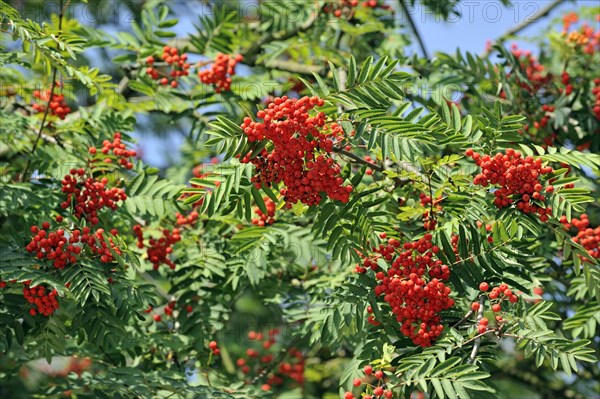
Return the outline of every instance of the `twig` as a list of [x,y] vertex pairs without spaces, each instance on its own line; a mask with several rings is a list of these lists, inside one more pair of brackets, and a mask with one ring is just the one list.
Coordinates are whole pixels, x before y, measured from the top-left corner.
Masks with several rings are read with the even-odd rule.
[[[475,340],[474,346],[469,359],[467,363],[469,364],[473,364],[477,356],[481,343],[481,336],[485,334],[480,334],[478,338],[476,339]],[[483,317],[485,300],[486,296],[482,294],[479,298],[479,309],[477,317],[477,321],[479,325],[479,323]]]
[[466,315],[453,325],[452,324],[451,328],[456,328],[463,324],[464,323],[472,316],[473,312],[473,310],[469,310],[466,314]]
[[[26,163],[23,173],[21,177],[21,181],[25,181],[31,161],[31,157],[34,153],[38,145],[38,143],[41,138],[48,114],[49,114],[50,104],[52,102],[54,95],[54,91],[57,85],[56,79],[57,71],[57,67],[54,65],[52,73],[52,80],[50,92],[48,100],[45,109],[41,124],[36,138],[30,151],[30,155]],[[63,6],[63,0],[59,0],[59,17],[58,26],[59,36],[62,32],[62,23],[64,16],[65,11],[71,0],[68,0]]]
[[381,166],[368,161],[355,154],[338,147],[333,147],[333,151],[345,156],[346,156],[352,159],[357,163],[361,164],[366,165],[372,169],[378,171],[378,172],[382,172],[386,169],[385,168]]
[[406,17],[412,31],[417,40],[418,43],[423,56],[425,58],[429,59],[429,55],[422,38],[410,14],[407,6],[404,0],[398,0],[399,3]]
[[533,17],[531,18],[527,18],[519,24],[508,30],[502,35],[500,37],[497,41],[503,41],[517,34],[528,27],[530,25],[538,21],[542,18],[546,16],[555,8],[565,2],[564,0],[554,0]]

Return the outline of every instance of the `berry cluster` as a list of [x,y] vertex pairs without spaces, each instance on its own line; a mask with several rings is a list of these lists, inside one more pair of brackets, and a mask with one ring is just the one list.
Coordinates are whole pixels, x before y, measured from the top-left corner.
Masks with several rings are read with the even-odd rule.
[[[542,158],[534,158],[530,156],[522,157],[521,153],[510,148],[504,154],[498,153],[494,156],[480,154],[470,149],[466,150],[466,155],[474,160],[483,171],[474,178],[474,184],[486,187],[491,184],[501,186],[493,192],[495,197],[494,204],[500,209],[516,203],[516,208],[525,213],[537,213],[543,222],[547,221],[552,209],[544,206],[545,197],[541,192],[551,193],[555,190],[551,184],[544,188],[540,180],[541,175],[553,172],[552,166],[542,166]],[[534,200],[542,204],[536,206]]]
[[70,175],[65,175],[62,181],[62,192],[67,194],[67,200],[60,205],[64,209],[68,208],[70,204],[74,202],[74,213],[77,218],[84,218],[93,225],[99,222],[97,212],[106,207],[115,210],[119,201],[125,201],[127,197],[123,189],[115,187],[111,188],[107,188],[108,178],[103,178],[99,181],[92,177],[84,178],[85,172],[83,168],[78,169],[71,169]]
[[261,211],[259,207],[254,207],[254,211],[258,216],[258,218],[252,218],[252,224],[260,226],[264,226],[267,224],[273,224],[275,221],[274,217],[276,209],[276,205],[274,201],[272,201],[268,196],[263,198],[267,210],[267,214],[265,214]]
[[539,63],[536,57],[532,55],[530,51],[524,51],[518,48],[517,44],[512,44],[512,53],[519,62],[525,72],[527,79],[529,83],[520,81],[517,77],[517,82],[521,88],[531,93],[536,93],[542,87],[548,84],[552,80],[552,75],[545,72],[545,67]]
[[577,229],[577,235],[571,239],[575,242],[578,243],[586,249],[591,257],[596,259],[600,259],[600,226],[593,228],[589,227],[590,222],[587,214],[582,214],[579,219],[574,217],[569,224],[564,216],[560,220],[567,229],[573,227]]
[[[443,281],[448,280],[450,275],[450,269],[440,260],[434,259],[440,248],[432,244],[432,234],[426,233],[424,237],[414,242],[406,242],[400,251],[400,241],[390,238],[386,245],[380,244],[379,248],[373,248],[377,256],[365,259],[362,267],[357,267],[357,271],[361,272],[368,267],[376,272],[376,278],[380,282],[375,288],[375,295],[384,297],[384,301],[388,303],[398,322],[402,324],[401,331],[404,335],[412,339],[414,344],[425,347],[430,346],[443,330],[441,322],[440,312],[453,306],[455,301],[449,297],[451,289],[445,285]],[[380,270],[376,260],[381,257],[392,264],[387,271]]]
[[255,349],[249,347],[246,351],[246,357],[242,357],[238,358],[236,364],[247,377],[246,382],[248,384],[258,376],[264,374],[267,378],[265,384],[262,385],[262,390],[267,391],[271,391],[273,387],[282,386],[287,383],[298,384],[302,385],[304,381],[304,368],[305,362],[303,354],[295,348],[290,348],[279,364],[273,364],[275,357],[275,345],[277,341],[278,329],[270,329],[266,337],[263,333],[252,331],[248,333],[249,340],[254,342]]
[[215,85],[215,92],[219,93],[221,92],[230,90],[231,82],[231,76],[235,75],[235,68],[237,63],[243,61],[243,56],[239,55],[239,54],[234,57],[230,57],[229,55],[219,53],[216,57],[215,60],[210,69],[198,71],[198,75],[202,83]]
[[50,289],[40,285],[34,287],[30,287],[30,281],[26,281],[24,284],[23,293],[24,297],[33,307],[30,308],[29,313],[33,316],[38,314],[46,316],[50,316],[59,306],[58,301],[56,298],[58,294],[55,289]]
[[276,99],[264,110],[258,112],[257,117],[263,119],[263,122],[255,122],[250,118],[245,118],[241,126],[250,142],[268,139],[273,145],[273,151],[262,150],[259,156],[251,159],[249,154],[242,158],[241,163],[253,163],[256,167],[256,174],[251,180],[258,189],[263,184],[269,186],[273,183],[283,182],[287,186],[280,191],[289,207],[299,201],[309,206],[318,204],[321,200],[321,194],[325,193],[331,199],[347,202],[353,188],[349,185],[343,186],[344,179],[340,176],[341,168],[330,156],[335,141],[339,141],[343,136],[343,130],[336,124],[326,125],[325,114],[321,112],[311,117],[308,112],[316,106],[322,106],[324,101],[316,97],[304,97],[300,99],[292,99],[286,96]]
[[[175,228],[171,230],[167,229],[162,229],[162,237],[158,239],[152,238],[149,239],[149,245],[147,248],[147,255],[149,260],[153,265],[153,270],[158,270],[159,266],[163,263],[169,266],[170,269],[175,269],[175,264],[167,257],[173,250],[172,245],[180,241],[181,239],[179,229]],[[141,249],[145,247],[142,229],[142,226],[138,224],[133,227],[134,232],[137,238],[137,246]]]
[[595,96],[594,105],[592,109],[592,111],[596,119],[600,120],[600,78],[596,78],[595,80],[594,78],[594,86],[592,89],[592,95]]
[[[330,2],[326,4],[323,8],[323,12],[328,14],[332,14],[338,18],[344,17],[349,19],[354,16],[354,10],[359,4],[359,0],[337,0],[337,2]],[[392,8],[382,0],[367,0],[360,2],[361,6],[366,8],[386,10],[391,10]]]
[[[495,313],[495,320],[498,325],[504,322],[501,314],[502,308],[502,303],[506,301],[512,304],[516,303],[518,299],[517,295],[509,288],[507,284],[502,283],[492,289],[488,296],[490,302],[492,311]],[[486,332],[488,327],[489,321],[485,318],[481,318],[478,324],[478,331],[480,334]],[[482,282],[479,286],[480,291],[487,292],[491,286],[486,282]],[[479,302],[472,302],[471,309],[476,312],[479,311],[481,306]]]
[[566,37],[566,42],[578,49],[582,49],[584,54],[592,55],[600,49],[600,30],[594,30],[594,28],[586,23],[583,24],[578,31],[574,31],[568,32],[570,25],[576,23],[578,20],[578,16],[574,13],[570,13],[565,16],[563,20],[564,22],[564,28],[562,33],[563,37]]
[[[366,391],[361,398],[364,399],[369,399],[382,398],[389,399],[393,398],[393,392],[389,389],[385,389],[386,376],[383,370],[379,370],[373,371],[373,366],[368,365],[363,368],[365,374],[365,378],[355,378],[353,381],[353,387],[359,387],[366,384]],[[351,391],[349,391],[344,394],[344,399],[357,399]],[[376,381],[376,384],[369,382],[370,381]]]
[[[177,303],[175,299],[171,299],[165,306],[163,310],[164,314],[168,316],[168,317],[172,317],[177,315],[175,307]],[[182,307],[186,312],[188,314],[192,313],[194,309],[192,305],[188,303],[188,305]],[[155,313],[153,316],[153,320],[156,322],[160,322],[162,319],[161,315]],[[144,312],[149,314],[149,313],[153,312],[154,308],[150,305]]]
[[[172,68],[168,71],[168,76],[161,76],[162,74],[160,70],[154,67],[155,57],[149,55],[146,59],[146,73],[155,80],[159,80],[159,83],[164,86],[169,84],[174,88],[178,87],[178,83],[177,79],[182,76],[188,76],[190,67],[190,64],[186,62],[188,57],[186,53],[180,55],[178,49],[170,46],[164,46],[162,54],[160,58],[168,65]],[[169,76],[171,80],[169,83]]]
[[[105,140],[103,142],[103,147],[101,151],[103,154],[108,155],[112,152],[113,155],[116,156],[120,164],[127,169],[132,169],[133,165],[129,158],[136,157],[138,153],[134,150],[128,150],[125,145],[121,140],[121,134],[118,132],[116,132],[113,137],[113,141]],[[88,152],[92,155],[96,155],[97,151],[96,147],[90,147]],[[106,163],[112,163],[112,161],[109,157],[103,160]]]
[[[117,254],[121,256],[122,252],[114,243],[112,238],[108,237],[108,245],[105,240],[104,235],[104,229],[98,229],[91,235],[89,227],[84,227],[82,230],[83,234],[81,237],[81,241],[87,243],[92,253],[99,255],[99,258],[102,263],[110,263],[114,261],[114,257],[111,250]],[[114,229],[110,231],[113,236],[117,235],[117,231]]]
[[323,8],[323,12],[329,14],[333,14],[335,17],[340,18],[343,16],[349,18],[353,16],[354,12],[353,8],[357,7],[360,1],[356,0],[337,0],[337,3],[331,2],[325,4]]
[[197,211],[192,211],[186,216],[185,216],[178,212],[176,214],[176,222],[178,226],[189,225],[191,226],[195,225],[199,217],[199,215]]
[[[54,93],[50,94],[50,89],[44,90],[35,90],[32,96],[44,102],[42,103],[35,103],[31,106],[39,113],[46,112],[46,104],[50,105],[49,106],[49,114],[59,117],[62,121],[72,110],[64,100],[64,95]],[[57,88],[61,85],[57,84]]]
[[208,345],[209,349],[211,350],[212,354],[216,356],[220,355],[220,350],[216,341],[210,341]]
[[49,222],[43,222],[41,229],[37,226],[31,226],[30,232],[35,234],[28,245],[26,246],[26,250],[31,253],[35,252],[38,259],[43,259],[52,260],[54,268],[63,269],[68,263],[72,264],[76,262],[76,256],[80,254],[81,250],[81,246],[76,245],[79,241],[80,230],[74,230],[69,238],[66,237],[64,229],[59,229],[54,232],[48,232],[50,226]]
[[[438,222],[435,219],[435,212],[439,212],[443,209],[440,204],[442,200],[441,194],[437,199],[433,200],[430,196],[420,192],[420,202],[423,207],[430,208],[422,214],[424,226],[424,229],[428,231],[434,230]],[[433,214],[429,214],[431,210],[433,210]]]

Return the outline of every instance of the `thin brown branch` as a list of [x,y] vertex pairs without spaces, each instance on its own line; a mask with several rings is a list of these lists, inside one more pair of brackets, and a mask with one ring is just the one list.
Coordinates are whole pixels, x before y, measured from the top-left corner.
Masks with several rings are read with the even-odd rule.
[[429,55],[422,38],[414,21],[411,16],[407,6],[404,0],[398,0],[399,3],[413,33],[417,41],[421,51],[423,57],[429,59]]
[[381,166],[368,161],[353,153],[345,150],[342,148],[335,147],[334,146],[333,151],[352,159],[353,160],[357,163],[365,165],[374,170],[380,172],[384,172],[385,168]]
[[461,325],[465,323],[473,314],[473,310],[469,310],[460,320],[450,327],[453,328],[457,328]]
[[[29,166],[30,168],[31,157],[34,153],[42,136],[43,131],[49,112],[51,103],[53,99],[54,95],[54,91],[57,85],[56,79],[57,75],[57,67],[54,65],[52,73],[52,80],[49,97],[47,102],[41,124],[36,138],[30,151],[30,156],[27,160],[23,173],[21,177],[21,181],[26,181],[24,180],[27,178]],[[63,4],[63,0],[59,0],[59,7],[60,11],[58,23],[59,36],[62,32],[62,24],[65,12],[70,2],[70,0]]]

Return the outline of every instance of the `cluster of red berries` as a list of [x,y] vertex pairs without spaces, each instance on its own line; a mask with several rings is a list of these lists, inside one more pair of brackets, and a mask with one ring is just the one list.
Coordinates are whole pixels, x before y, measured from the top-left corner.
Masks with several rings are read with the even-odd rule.
[[216,57],[214,62],[209,69],[198,71],[198,75],[202,83],[215,85],[215,92],[219,93],[221,92],[230,90],[232,79],[231,81],[231,76],[235,75],[235,68],[237,63],[243,61],[243,56],[238,54],[232,58],[228,55],[219,53]]
[[555,106],[548,105],[544,104],[543,106],[542,104],[542,111],[546,114],[540,119],[539,123],[538,121],[534,122],[534,127],[537,129],[544,127],[546,127],[551,116],[547,114],[555,111]]
[[512,53],[517,59],[524,70],[529,83],[522,82],[517,79],[518,85],[530,93],[537,93],[540,88],[548,84],[552,80],[552,75],[545,73],[545,67],[539,63],[536,57],[532,55],[530,51],[524,51],[518,48],[517,44],[512,44]]
[[430,204],[435,207],[436,210],[441,211],[442,207],[439,205],[442,200],[442,196],[440,194],[437,199],[433,200],[432,201],[432,197],[424,193],[420,193],[419,195],[421,206],[426,207],[430,206]]
[[595,80],[594,78],[594,86],[592,89],[592,95],[595,96],[595,100],[594,105],[592,109],[592,111],[596,119],[600,120],[600,78],[596,78]]
[[[547,221],[552,209],[544,206],[545,197],[541,192],[551,193],[555,190],[551,184],[544,188],[540,180],[541,175],[552,173],[554,168],[547,166],[542,166],[542,159],[530,156],[522,157],[521,153],[510,148],[504,154],[498,153],[494,156],[480,154],[469,148],[465,154],[473,159],[483,171],[474,178],[474,184],[486,187],[491,184],[501,186],[493,192],[495,197],[494,204],[500,209],[511,205],[516,202],[516,208],[525,213],[537,213],[543,222]],[[542,206],[535,205],[534,201],[538,201]]]
[[333,14],[335,17],[340,18],[343,16],[350,18],[353,16],[354,12],[353,8],[358,7],[359,1],[357,0],[337,0],[337,2],[330,2],[325,4],[323,8],[323,12],[329,14]]
[[71,169],[70,174],[65,176],[62,181],[62,192],[67,194],[67,199],[60,205],[64,209],[68,208],[74,201],[74,213],[77,218],[84,218],[93,225],[99,222],[97,212],[106,207],[115,210],[119,201],[125,201],[127,197],[123,189],[115,187],[111,188],[107,188],[108,178],[103,178],[99,181],[92,177],[84,178],[85,172],[83,168],[78,169]]
[[[121,140],[122,138],[120,133],[116,132],[113,137],[113,141],[105,140],[103,142],[103,147],[101,151],[103,154],[107,155],[112,152],[117,158],[120,164],[127,169],[132,169],[133,165],[129,158],[136,157],[138,153],[134,150],[128,150],[125,145]],[[91,155],[95,155],[97,151],[96,147],[90,147],[88,151]],[[112,161],[109,157],[103,160],[106,163],[112,163]]]
[[[180,231],[176,228],[171,230],[167,229],[162,229],[162,237],[158,239],[152,238],[149,239],[149,245],[147,248],[147,255],[149,260],[153,265],[153,270],[158,270],[159,266],[163,263],[169,266],[170,269],[175,269],[175,264],[167,256],[172,253],[173,249],[172,246],[181,240]],[[137,224],[133,228],[137,238],[137,246],[141,249],[145,247],[142,229],[141,225]]]
[[[72,110],[64,100],[64,95],[60,94],[53,93],[51,96],[50,92],[50,88],[45,90],[35,90],[33,93],[33,97],[34,97],[44,102],[45,103],[35,103],[31,106],[39,113],[45,112],[47,103],[49,106],[49,114],[59,117],[62,121]],[[57,83],[57,87],[61,86]]]
[[322,106],[325,102],[317,97],[304,97],[300,99],[293,99],[285,96],[272,101],[266,109],[258,112],[257,117],[263,119],[263,122],[255,122],[250,118],[245,118],[241,126],[250,142],[259,141],[266,139],[273,143],[273,151],[262,150],[259,156],[250,160],[250,153],[242,158],[241,163],[253,163],[256,167],[256,173],[252,180],[256,187],[260,188],[262,184],[269,186],[273,183],[283,182],[287,186],[280,191],[289,208],[298,201],[310,206],[318,204],[321,200],[321,193],[325,193],[331,199],[347,202],[353,189],[350,185],[343,185],[344,179],[340,176],[341,168],[329,155],[333,150],[334,141],[339,141],[343,136],[343,129],[337,124],[326,125],[326,115],[322,111],[311,117],[308,112],[316,106]]
[[[176,302],[177,301],[173,299],[167,303],[164,308],[164,313],[169,317],[173,317],[175,310]],[[182,308],[189,314],[193,312],[193,306],[190,304],[187,305]],[[162,319],[161,315],[155,313],[153,316],[153,320],[156,322],[160,322]],[[144,312],[149,314],[149,313],[153,312],[154,308],[150,305]]]
[[254,378],[249,377],[261,375],[266,370],[272,370],[266,374],[266,381],[261,388],[265,391],[271,391],[274,387],[283,385],[287,382],[303,385],[304,379],[304,372],[305,360],[303,354],[295,348],[290,348],[279,364],[274,365],[270,364],[275,360],[274,351],[274,345],[277,340],[277,335],[281,332],[277,329],[270,329],[265,337],[263,333],[252,331],[248,332],[248,336],[249,340],[254,342],[256,349],[250,347],[246,351],[246,357],[241,357],[237,359],[236,364],[247,377],[246,382],[248,385]]
[[92,365],[92,361],[90,358],[86,357],[83,358],[71,357],[66,367],[55,374],[56,376],[63,377],[67,377],[70,373],[74,373],[80,377],[83,372],[89,369]]
[[[104,229],[98,229],[93,234],[87,226],[82,229],[83,234],[81,237],[81,241],[88,244],[92,253],[99,255],[99,258],[102,263],[110,263],[114,261],[114,257],[111,250],[117,254],[121,256],[122,252],[114,243],[113,239],[109,236],[107,245],[104,236]],[[116,229],[112,229],[110,233],[115,237],[118,233]]]
[[600,29],[596,30],[591,26],[586,23],[582,24],[579,30],[577,31],[568,32],[570,25],[576,23],[578,20],[578,16],[574,13],[569,13],[563,18],[564,28],[562,32],[563,37],[566,37],[566,42],[573,44],[582,49],[585,54],[592,55],[600,49]]
[[573,85],[569,83],[570,81],[570,76],[568,72],[564,71],[561,74],[561,81],[565,88],[560,88],[558,89],[559,93],[563,93],[563,92],[567,95],[571,94],[573,90]]
[[351,19],[354,14],[354,10],[359,4],[363,7],[374,9],[391,10],[392,8],[382,0],[367,0],[360,2],[357,0],[337,0],[337,3],[331,2],[326,4],[323,8],[323,12],[330,14],[333,13],[334,17],[340,18],[343,16]]
[[76,256],[80,254],[81,250],[81,246],[76,245],[79,241],[79,230],[74,230],[71,234],[71,236],[67,238],[63,229],[59,229],[54,232],[49,232],[50,225],[47,221],[42,223],[41,229],[37,226],[31,226],[30,230],[34,235],[30,243],[26,246],[26,250],[31,253],[35,252],[38,259],[46,259],[52,261],[55,268],[59,269],[63,269],[68,263],[72,264],[76,262]]
[[[413,343],[424,347],[431,346],[434,340],[441,335],[443,328],[439,314],[442,310],[448,309],[454,305],[454,300],[449,297],[451,289],[445,285],[443,281],[448,280],[450,275],[449,267],[440,260],[434,259],[440,248],[432,244],[432,234],[426,233],[424,237],[414,242],[408,242],[404,244],[401,251],[399,241],[393,238],[389,239],[386,245],[380,244],[379,248],[372,249],[380,255],[365,259],[362,267],[357,267],[357,272],[364,272],[368,267],[376,272],[376,278],[380,282],[375,288],[375,294],[383,297],[385,302],[389,305],[398,322],[402,324],[401,331],[404,335],[412,339]],[[380,270],[377,260],[380,256],[391,264],[387,271]]]
[[587,214],[582,214],[579,219],[574,217],[569,224],[564,216],[560,220],[567,229],[574,227],[577,229],[577,235],[571,239],[585,248],[590,256],[596,259],[600,259],[600,226],[593,228],[589,227],[590,222]]
[[252,218],[252,224],[260,226],[264,226],[268,224],[273,224],[275,221],[274,217],[276,209],[276,205],[274,201],[272,201],[268,196],[263,198],[267,210],[267,214],[265,214],[261,211],[259,207],[254,207],[254,211],[258,216],[258,218]]
[[176,222],[178,226],[189,225],[191,226],[195,225],[199,217],[199,215],[197,211],[192,211],[186,216],[185,216],[178,212],[176,214]]
[[[187,54],[181,54],[180,56],[178,49],[170,46],[163,46],[163,52],[160,58],[167,64],[172,67],[168,73],[170,77],[165,76],[161,77],[161,71],[154,67],[155,59],[152,55],[146,58],[146,73],[155,80],[159,80],[159,83],[164,86],[169,84],[174,88],[178,87],[178,83],[177,79],[182,76],[188,76],[190,67],[190,64],[186,62],[188,58]],[[169,83],[169,77],[172,79]]]
[[30,281],[24,282],[23,294],[26,301],[32,305],[29,312],[33,317],[38,314],[46,316],[50,316],[59,306],[57,298],[58,293],[54,288],[52,290],[41,285],[33,287],[30,287]]
[[212,354],[216,356],[220,355],[220,350],[216,341],[210,341],[208,345],[209,349],[211,350]]
[[[495,313],[495,321],[499,324],[503,323],[503,319],[500,313],[502,310],[502,303],[506,301],[512,304],[518,302],[518,297],[505,283],[501,283],[496,287],[494,287],[488,295],[491,306],[491,310]],[[481,318],[478,324],[478,331],[480,334],[486,332],[489,321],[485,318]],[[487,292],[491,286],[486,282],[482,282],[479,286],[480,291]],[[472,302],[471,309],[476,312],[480,310],[481,304],[478,302]]]
[[[388,389],[384,389],[385,378],[386,376],[383,370],[379,370],[373,371],[373,366],[368,365],[363,368],[366,378],[355,378],[353,381],[353,387],[359,387],[366,384],[366,391],[360,399],[369,399],[382,398],[389,399],[393,398],[393,392]],[[351,391],[349,391],[344,394],[344,399],[357,399]],[[376,381],[376,385],[365,381],[369,379]]]
[[[434,216],[435,212],[438,212],[442,210],[442,208],[440,204],[442,200],[441,194],[437,199],[433,200],[430,196],[423,193],[419,194],[420,202],[423,207],[427,207],[431,208],[422,213],[422,216],[425,230],[430,231],[434,230],[437,224]],[[434,214],[430,214],[430,212],[433,208]]]

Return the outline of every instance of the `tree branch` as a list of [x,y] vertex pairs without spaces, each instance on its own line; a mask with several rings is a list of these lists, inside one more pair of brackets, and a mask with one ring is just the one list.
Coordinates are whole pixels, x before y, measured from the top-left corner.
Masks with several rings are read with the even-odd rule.
[[495,41],[499,42],[503,42],[513,36],[519,33],[531,25],[537,22],[542,18],[548,16],[553,9],[565,2],[564,0],[554,0],[545,7],[532,18],[526,18],[525,20],[508,30],[503,34]]
[[[30,155],[33,155],[38,145],[38,143],[42,135],[48,114],[49,114],[50,104],[52,102],[54,95],[54,91],[56,87],[57,83],[56,84],[57,67],[55,65],[52,72],[52,80],[49,97],[46,106],[40,127],[36,138],[30,151]],[[64,16],[65,11],[67,7],[71,0],[69,0],[63,5],[63,0],[59,0],[59,17],[58,26],[59,36],[62,32],[62,23]],[[21,177],[21,181],[25,181],[30,166],[31,156],[27,160],[23,173]]]
[[422,38],[410,14],[407,6],[404,0],[398,0],[398,1],[403,12],[406,17],[410,27],[419,45],[421,51],[424,58],[429,58],[429,55]]
[[[473,364],[477,356],[481,343],[481,339],[482,333],[475,341],[474,346],[469,359],[467,363],[469,364]],[[485,300],[486,296],[482,294],[479,298],[479,305],[480,305],[477,317],[477,321],[479,325],[479,323],[483,317]]]

